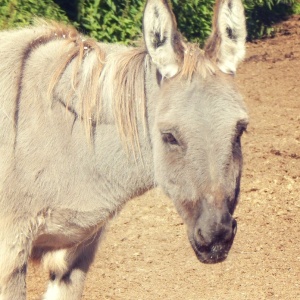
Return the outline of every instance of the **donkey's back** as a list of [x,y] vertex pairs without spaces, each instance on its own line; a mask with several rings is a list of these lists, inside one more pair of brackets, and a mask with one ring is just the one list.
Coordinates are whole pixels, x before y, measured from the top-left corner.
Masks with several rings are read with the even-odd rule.
[[0,74],[1,78],[0,83],[0,141],[1,139],[0,148],[0,164],[1,168],[0,173],[0,191],[5,178],[7,176],[8,168],[12,163],[13,157],[13,151],[15,136],[15,124],[16,100],[21,89],[21,80],[20,75],[22,68],[22,64],[26,50],[34,38],[31,30],[27,29],[23,31],[14,31],[2,32],[0,36],[0,42],[3,47],[0,50],[1,59],[0,70]]

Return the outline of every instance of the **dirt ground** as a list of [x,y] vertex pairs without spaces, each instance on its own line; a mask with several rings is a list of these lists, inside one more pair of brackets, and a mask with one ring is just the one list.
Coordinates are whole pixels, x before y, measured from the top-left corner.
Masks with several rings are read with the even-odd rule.
[[[131,201],[113,222],[100,248],[95,262],[88,276],[84,293],[84,300],[108,299],[119,300],[178,300],[277,299],[300,299],[300,74],[300,16],[296,16],[279,26],[280,33],[274,38],[247,44],[247,58],[238,71],[237,80],[248,107],[251,119],[248,131],[243,138],[244,158],[245,162],[240,202],[235,214],[238,221],[238,233],[228,258],[225,262],[214,265],[204,265],[198,261],[187,239],[186,229],[170,201],[159,190],[154,190],[141,197]],[[45,287],[45,277],[39,268],[30,266],[28,282],[28,299],[38,299]]]

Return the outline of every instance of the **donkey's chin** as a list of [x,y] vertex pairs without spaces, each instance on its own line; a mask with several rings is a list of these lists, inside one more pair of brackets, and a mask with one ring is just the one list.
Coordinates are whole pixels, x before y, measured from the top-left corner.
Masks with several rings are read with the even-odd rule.
[[230,241],[223,243],[216,243],[210,246],[202,246],[197,243],[196,243],[194,239],[190,239],[190,242],[193,249],[199,261],[206,264],[213,264],[223,262],[227,257],[232,245],[234,237]]

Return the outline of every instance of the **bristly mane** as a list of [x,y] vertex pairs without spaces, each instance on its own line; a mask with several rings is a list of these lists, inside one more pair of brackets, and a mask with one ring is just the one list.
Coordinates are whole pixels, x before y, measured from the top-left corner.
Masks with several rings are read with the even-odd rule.
[[[72,72],[72,90],[67,96],[64,103],[67,109],[71,109],[70,99],[75,95],[78,98],[76,110],[77,114],[81,118],[85,125],[86,132],[89,138],[92,140],[93,128],[97,123],[101,122],[101,114],[103,94],[107,97],[111,98],[114,109],[114,116],[121,137],[127,147],[130,143],[132,148],[138,147],[138,137],[137,120],[142,119],[145,126],[145,92],[144,88],[145,84],[145,58],[147,53],[145,47],[129,48],[125,51],[118,52],[113,54],[113,59],[110,59],[110,54],[105,51],[94,39],[84,37],[80,34],[72,27],[54,23],[46,24],[47,28],[54,39],[65,39],[67,47],[60,59],[57,63],[57,67],[50,82],[48,91],[48,95],[51,99],[56,86],[69,64],[73,61]],[[91,55],[94,57],[93,64],[88,66],[84,65],[84,61]]]
[[[139,148],[138,129],[138,120],[140,120],[145,127],[146,117],[145,72],[147,67],[146,58],[148,56],[146,48],[142,46],[135,48],[129,47],[124,51],[120,51],[113,54],[113,59],[110,59],[110,54],[105,51],[96,41],[79,34],[77,30],[73,27],[55,23],[47,23],[43,25],[48,29],[44,33],[48,38],[42,37],[48,41],[58,39],[63,39],[66,43],[66,50],[57,63],[57,67],[50,82],[47,96],[52,97],[56,86],[69,64],[73,61],[72,78],[72,90],[65,100],[66,109],[70,109],[71,105],[69,101],[75,94],[78,98],[76,110],[85,125],[87,135],[92,141],[93,128],[97,123],[101,123],[101,112],[103,95],[107,96],[111,98],[114,111],[114,116],[120,136],[125,145],[133,149]],[[214,73],[214,67],[205,56],[203,51],[197,45],[186,43],[181,70],[177,76],[182,80],[191,80],[194,74],[199,74],[204,78],[209,74]],[[88,67],[84,64],[85,59],[92,54],[94,52],[94,63]]]

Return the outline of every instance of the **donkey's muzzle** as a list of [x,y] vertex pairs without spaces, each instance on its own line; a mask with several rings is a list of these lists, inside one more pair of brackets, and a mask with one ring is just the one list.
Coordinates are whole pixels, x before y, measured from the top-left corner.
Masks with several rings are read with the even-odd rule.
[[192,239],[190,236],[190,241],[193,248],[199,260],[204,263],[216,263],[224,261],[227,257],[237,231],[237,223],[235,219],[234,220],[228,212],[218,223],[214,222],[213,223],[207,222],[203,223],[203,220],[200,219],[197,223],[194,229],[194,233]]

